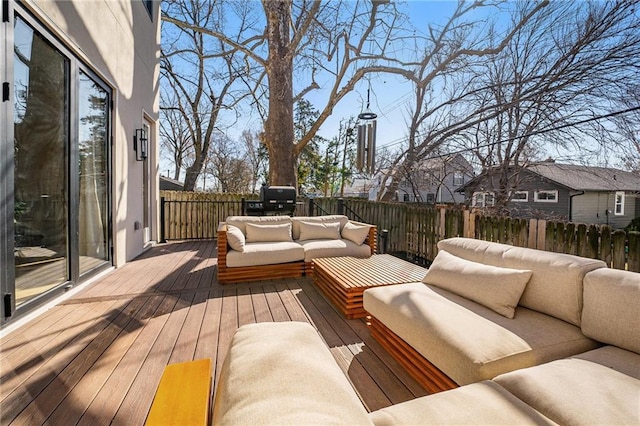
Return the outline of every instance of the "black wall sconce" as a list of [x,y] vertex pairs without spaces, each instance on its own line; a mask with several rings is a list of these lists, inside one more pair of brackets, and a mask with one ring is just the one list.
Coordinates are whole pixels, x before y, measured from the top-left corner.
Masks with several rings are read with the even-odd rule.
[[147,159],[148,155],[148,138],[147,133],[145,129],[141,128],[142,129],[136,129],[135,132],[133,144],[133,147],[136,153],[136,161],[143,161]]

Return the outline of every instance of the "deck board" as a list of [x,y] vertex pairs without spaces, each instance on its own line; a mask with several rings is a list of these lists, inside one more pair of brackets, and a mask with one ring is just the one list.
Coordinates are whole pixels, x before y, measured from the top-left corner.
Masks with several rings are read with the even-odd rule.
[[235,330],[243,324],[270,321],[301,321],[311,323],[318,331],[367,408],[373,410],[427,394],[386,352],[371,336],[364,320],[347,320],[306,277],[258,281],[220,286],[216,277],[217,258],[214,241],[186,241],[158,245],[126,265],[107,274],[89,287],[0,339],[0,384],[1,424],[76,424],[85,425],[118,424],[135,425],[144,423],[166,364],[211,357],[214,387]]

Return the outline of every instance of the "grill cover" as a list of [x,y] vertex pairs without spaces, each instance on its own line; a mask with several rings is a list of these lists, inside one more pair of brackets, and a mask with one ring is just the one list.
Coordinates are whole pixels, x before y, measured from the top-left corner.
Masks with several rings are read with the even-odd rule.
[[263,208],[265,212],[287,212],[292,214],[296,206],[296,191],[294,187],[290,186],[263,186],[261,189],[261,199]]

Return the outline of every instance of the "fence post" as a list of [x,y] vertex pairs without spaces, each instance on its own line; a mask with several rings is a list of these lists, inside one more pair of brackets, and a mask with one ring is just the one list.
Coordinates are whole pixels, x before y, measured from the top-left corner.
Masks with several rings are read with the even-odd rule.
[[340,215],[344,215],[344,201],[342,198],[338,198],[337,201],[337,214]]
[[387,248],[389,232],[387,229],[384,229],[379,232],[379,236],[381,241],[381,243],[378,247],[382,247],[382,252],[378,254],[383,254],[387,253]]
[[242,197],[241,200],[241,213],[242,215],[246,215],[246,201],[245,197]]
[[161,244],[166,242],[165,225],[165,197],[161,197],[160,200],[160,224],[161,222],[160,231],[160,240]]
[[314,216],[314,200],[313,198],[309,198],[308,201],[308,215],[310,216]]

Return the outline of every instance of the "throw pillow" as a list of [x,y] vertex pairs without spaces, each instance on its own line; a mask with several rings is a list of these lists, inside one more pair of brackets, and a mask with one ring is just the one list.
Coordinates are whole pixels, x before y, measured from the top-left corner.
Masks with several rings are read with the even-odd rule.
[[436,257],[423,278],[423,282],[438,287],[474,301],[508,318],[513,318],[515,314],[515,309],[532,274],[531,270],[522,270],[498,267],[470,261],[460,258],[445,251],[441,250]]
[[342,231],[342,238],[349,240],[353,242],[358,245],[362,245],[369,234],[370,226],[366,225],[358,225],[348,222],[344,227]]
[[227,225],[227,241],[229,245],[232,249],[240,252],[244,251],[245,243],[245,237],[241,230],[233,225]]
[[291,223],[272,225],[257,225],[259,224],[246,223],[246,242],[275,242],[292,241],[291,228]]
[[300,221],[299,226],[300,224],[300,235],[299,240],[302,241],[306,240],[329,239],[333,239],[337,240],[340,239],[340,222],[319,222],[317,223]]

